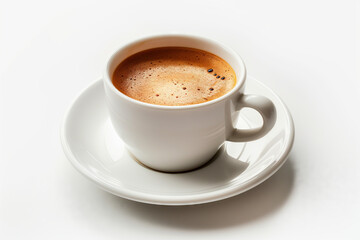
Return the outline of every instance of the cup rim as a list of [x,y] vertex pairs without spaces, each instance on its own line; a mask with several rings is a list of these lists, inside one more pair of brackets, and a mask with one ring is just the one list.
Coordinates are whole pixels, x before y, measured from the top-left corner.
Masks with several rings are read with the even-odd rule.
[[[130,102],[142,107],[150,108],[154,109],[173,110],[179,110],[192,109],[199,108],[216,104],[224,101],[232,96],[240,90],[244,86],[246,78],[247,73],[245,64],[241,57],[234,50],[227,46],[216,40],[210,39],[202,36],[186,34],[171,33],[169,34],[160,34],[143,37],[135,40],[131,40],[124,44],[119,48],[112,54],[110,56],[107,61],[103,80],[109,89],[118,96],[123,99]],[[149,41],[161,38],[166,38],[169,37],[180,37],[191,38],[206,42],[209,42],[216,45],[232,55],[239,65],[241,69],[240,73],[235,72],[236,76],[236,83],[235,87],[225,94],[220,97],[206,102],[194,104],[186,105],[175,106],[167,105],[160,105],[149,103],[143,102],[139,100],[134,99],[126,95],[120,91],[113,85],[110,74],[110,66],[116,56],[122,51],[127,48],[140,42]]]

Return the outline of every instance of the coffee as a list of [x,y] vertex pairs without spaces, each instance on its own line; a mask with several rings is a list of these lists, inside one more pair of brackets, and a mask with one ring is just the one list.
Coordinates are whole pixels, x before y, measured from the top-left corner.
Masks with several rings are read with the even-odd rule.
[[211,53],[199,49],[180,47],[161,47],[147,50],[137,53],[129,57],[119,64],[114,72],[112,79],[113,85],[122,93],[132,98],[143,102],[160,105],[176,106],[196,104],[206,102],[221,97],[230,91],[236,85],[236,76],[234,71],[230,65],[223,59]]

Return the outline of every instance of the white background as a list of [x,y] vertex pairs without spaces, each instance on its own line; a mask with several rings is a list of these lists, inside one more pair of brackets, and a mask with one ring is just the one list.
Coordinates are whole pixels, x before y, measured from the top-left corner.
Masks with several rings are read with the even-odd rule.
[[[360,239],[360,145],[359,140],[360,130],[359,23],[360,5],[348,0],[336,1],[283,1],[279,0],[263,1],[186,1],[140,1],[136,0],[120,1],[2,1],[0,6],[0,239],[232,239]],[[232,47],[243,57],[248,69],[248,73],[272,88],[285,102],[293,115],[296,129],[295,145],[287,163],[271,178],[259,186],[241,195],[222,201],[197,206],[179,207],[155,206],[133,202],[116,197],[99,189],[75,170],[65,157],[60,144],[59,129],[64,113],[79,91],[101,77],[105,62],[109,55],[125,41],[144,35],[169,32],[195,33],[216,39]]]

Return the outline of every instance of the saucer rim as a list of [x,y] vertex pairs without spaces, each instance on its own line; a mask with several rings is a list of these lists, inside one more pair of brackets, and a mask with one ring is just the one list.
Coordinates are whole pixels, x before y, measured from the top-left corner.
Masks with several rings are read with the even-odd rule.
[[282,100],[274,91],[258,80],[252,77],[248,76],[246,81],[254,81],[272,94],[281,104],[286,114],[286,119],[289,126],[289,130],[287,140],[286,147],[273,165],[266,168],[262,171],[245,182],[243,182],[239,185],[233,185],[210,192],[202,193],[191,195],[176,195],[178,196],[160,195],[136,191],[122,187],[122,188],[117,187],[100,178],[93,173],[89,171],[77,160],[68,143],[66,132],[69,117],[74,106],[83,95],[92,88],[95,88],[97,84],[103,84],[102,77],[90,84],[76,95],[66,112],[61,125],[60,134],[60,138],[64,153],[72,165],[83,175],[94,182],[100,188],[117,196],[139,202],[158,205],[191,205],[207,203],[221,200],[232,197],[247,191],[257,186],[269,178],[281,168],[286,161],[293,146],[295,134],[294,121],[288,108]]

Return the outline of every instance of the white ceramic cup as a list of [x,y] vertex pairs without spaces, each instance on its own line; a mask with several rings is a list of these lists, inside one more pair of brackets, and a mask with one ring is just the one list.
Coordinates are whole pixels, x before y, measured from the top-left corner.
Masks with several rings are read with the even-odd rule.
[[[240,56],[227,47],[215,41],[196,36],[172,34],[144,38],[127,44],[122,47],[111,56],[107,63],[104,80],[106,99],[111,121],[115,130],[134,157],[146,166],[156,170],[168,172],[178,172],[191,170],[201,166],[211,159],[225,141],[232,141],[241,142],[255,140],[265,135],[273,126],[276,120],[276,111],[273,103],[263,96],[243,94],[245,86],[246,74],[246,68]],[[181,106],[164,106],[146,103],[128,97],[115,88],[112,82],[112,75],[117,66],[126,58],[138,52],[148,49],[169,46],[196,48],[210,52],[220,57],[229,63],[235,71],[237,81],[235,87],[226,94],[218,98],[204,103]],[[242,130],[234,127],[238,115],[238,111],[245,107],[252,108],[259,112],[263,120],[263,124],[261,128]]]

